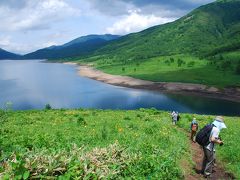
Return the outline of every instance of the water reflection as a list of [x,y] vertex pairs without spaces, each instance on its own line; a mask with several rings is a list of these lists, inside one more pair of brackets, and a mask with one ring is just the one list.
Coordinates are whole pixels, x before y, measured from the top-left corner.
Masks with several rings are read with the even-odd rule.
[[55,108],[89,108],[112,109],[128,109],[149,108],[153,107],[164,110],[176,110],[180,112],[205,113],[210,114],[239,115],[240,103],[235,103],[221,100],[199,97],[176,95],[169,95],[141,90],[130,89],[108,85],[103,83],[78,76],[75,66],[70,65],[46,63],[35,61],[0,61],[0,105],[2,105],[8,101],[12,101],[14,109],[19,109],[23,110],[28,109],[42,109],[48,103]]

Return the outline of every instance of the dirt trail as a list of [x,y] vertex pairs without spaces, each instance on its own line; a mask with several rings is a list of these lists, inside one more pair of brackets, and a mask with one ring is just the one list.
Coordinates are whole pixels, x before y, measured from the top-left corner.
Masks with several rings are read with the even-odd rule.
[[[201,146],[196,143],[192,142],[190,139],[190,133],[188,133],[189,140],[191,144],[192,156],[192,160],[194,161],[195,165],[195,166],[192,171],[189,171],[190,173],[186,175],[185,179],[190,180],[194,180],[205,179],[203,175],[201,173],[201,168],[203,157],[203,152]],[[226,172],[218,161],[217,160],[216,165],[213,169],[213,173],[211,178],[207,178],[209,179],[214,180],[224,180],[235,179],[233,175],[230,173]]]

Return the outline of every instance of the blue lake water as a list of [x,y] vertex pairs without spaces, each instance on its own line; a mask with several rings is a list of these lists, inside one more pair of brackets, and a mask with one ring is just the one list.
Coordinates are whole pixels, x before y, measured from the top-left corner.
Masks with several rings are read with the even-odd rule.
[[34,60],[28,61],[30,60],[13,61],[5,60],[0,62],[0,107],[4,108],[7,101],[12,103],[12,108],[16,110],[39,109],[43,109],[46,104],[50,104],[53,108],[87,108],[110,109],[130,109],[149,108],[153,107],[162,110],[175,110],[181,112],[185,112],[207,114],[232,115],[240,115],[240,103],[208,98],[193,96],[165,94],[143,90],[139,90],[113,86],[100,82],[79,76],[75,66],[56,63],[46,63]]

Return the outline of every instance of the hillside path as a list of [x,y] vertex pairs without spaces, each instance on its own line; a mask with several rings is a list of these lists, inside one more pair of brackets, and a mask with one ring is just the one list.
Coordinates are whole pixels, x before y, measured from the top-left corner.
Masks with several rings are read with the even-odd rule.
[[[203,151],[201,146],[196,143],[192,142],[190,139],[190,133],[186,132],[187,131],[180,128],[179,128],[182,132],[183,130],[185,134],[187,134],[191,148],[192,155],[192,159],[195,164],[192,170],[186,170],[187,174],[185,175],[185,179],[188,180],[194,180],[205,179],[203,175],[201,173],[201,169],[203,157]],[[209,179],[214,180],[226,180],[235,179],[233,175],[230,173],[226,172],[220,163],[216,159],[216,165],[213,169],[213,173],[211,178],[207,178]],[[183,168],[189,168],[189,166],[187,166]]]

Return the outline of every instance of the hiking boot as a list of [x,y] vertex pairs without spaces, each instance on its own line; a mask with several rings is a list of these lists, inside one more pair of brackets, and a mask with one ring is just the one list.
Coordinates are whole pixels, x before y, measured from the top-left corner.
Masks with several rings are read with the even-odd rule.
[[205,173],[204,178],[209,179],[213,178],[212,177],[212,175],[211,174],[207,175]]

